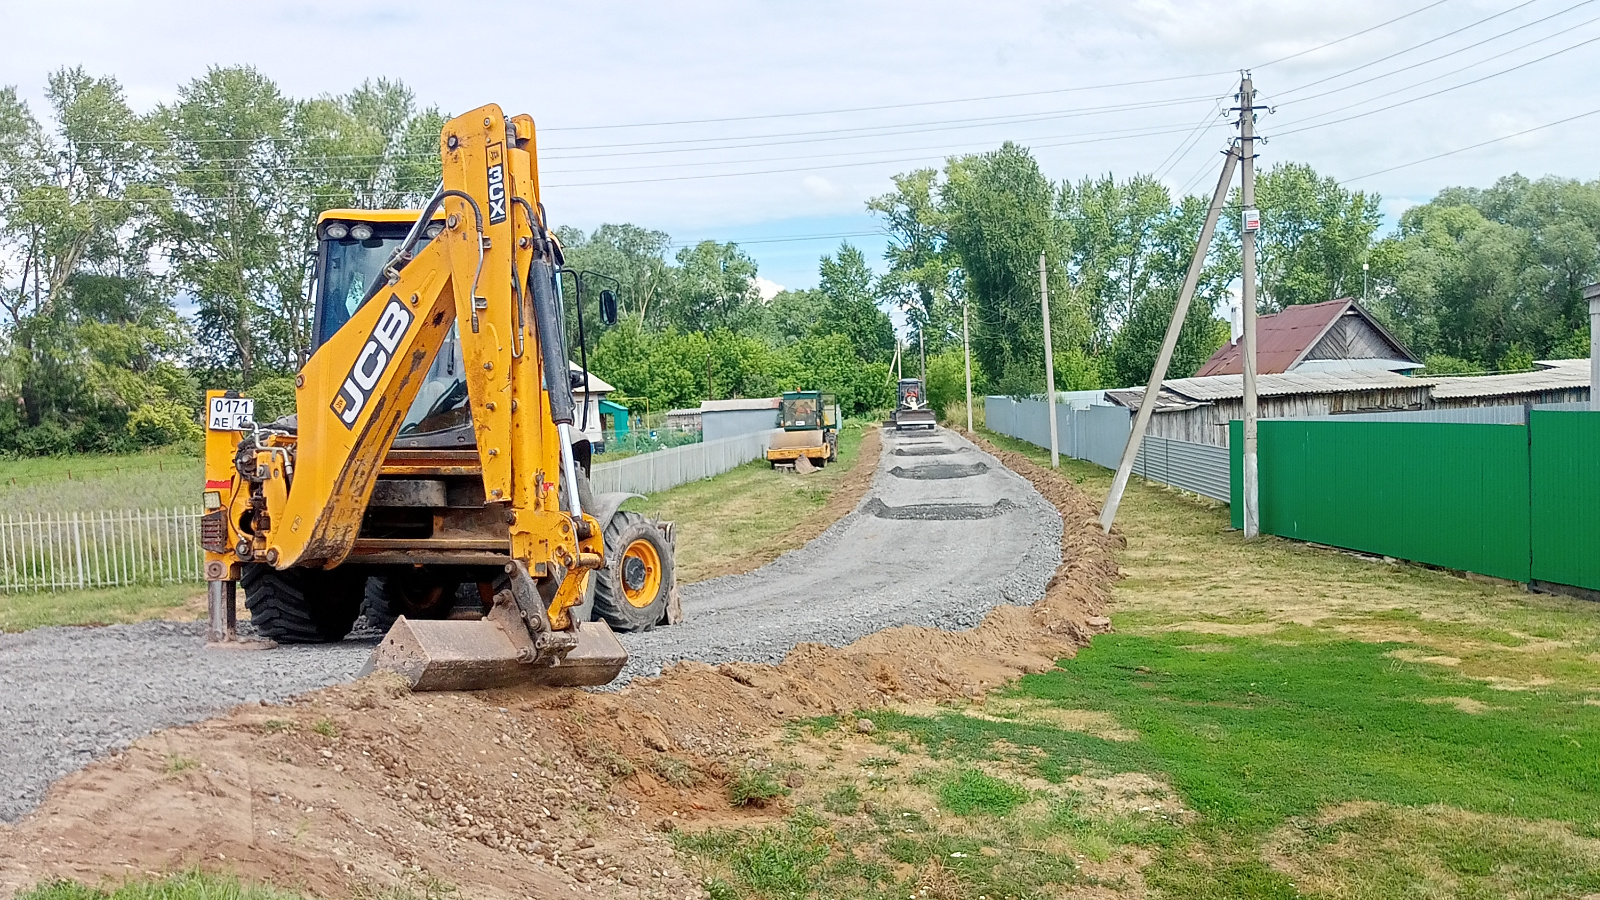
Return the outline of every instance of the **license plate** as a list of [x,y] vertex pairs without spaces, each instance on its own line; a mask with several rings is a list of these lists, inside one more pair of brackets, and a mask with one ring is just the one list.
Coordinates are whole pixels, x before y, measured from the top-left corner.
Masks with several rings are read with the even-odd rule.
[[241,431],[246,429],[244,423],[254,421],[254,400],[241,398],[216,397],[211,399],[208,418],[208,429],[219,431]]

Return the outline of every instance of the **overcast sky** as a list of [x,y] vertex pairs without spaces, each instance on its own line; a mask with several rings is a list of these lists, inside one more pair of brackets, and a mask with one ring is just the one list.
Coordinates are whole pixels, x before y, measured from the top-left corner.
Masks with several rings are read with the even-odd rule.
[[[1593,91],[1600,57],[1600,3],[1595,0],[1314,0],[1035,2],[576,2],[322,2],[183,3],[166,0],[115,3],[7,1],[0,83],[17,85],[40,113],[46,74],[68,64],[120,78],[136,108],[149,109],[212,65],[252,64],[297,97],[345,91],[369,77],[402,78],[425,103],[458,112],[488,102],[533,115],[540,129],[546,204],[558,225],[626,221],[662,229],[682,240],[739,239],[772,281],[796,288],[816,283],[816,258],[848,235],[876,261],[884,244],[863,202],[889,188],[892,174],[1014,140],[1031,147],[1051,179],[1156,171],[1174,190],[1207,191],[1231,129],[1218,113],[1232,105],[1238,68],[1253,67],[1261,100],[1278,111],[1262,118],[1261,164],[1297,160],[1383,196],[1390,217],[1449,184],[1487,185],[1506,172],[1595,179],[1600,100]],[[1591,112],[1590,116],[1417,165],[1364,175]]]

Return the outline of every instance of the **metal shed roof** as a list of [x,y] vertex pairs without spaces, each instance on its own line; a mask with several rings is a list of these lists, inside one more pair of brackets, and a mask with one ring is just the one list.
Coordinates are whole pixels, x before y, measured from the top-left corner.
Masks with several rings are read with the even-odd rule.
[[1436,399],[1466,398],[1548,392],[1590,387],[1589,360],[1557,360],[1538,363],[1545,368],[1530,372],[1499,375],[1467,376],[1441,378],[1431,391]]

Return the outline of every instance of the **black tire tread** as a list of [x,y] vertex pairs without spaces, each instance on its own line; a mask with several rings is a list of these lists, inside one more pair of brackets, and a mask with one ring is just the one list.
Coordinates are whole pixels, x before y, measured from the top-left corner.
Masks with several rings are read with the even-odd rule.
[[241,584],[253,626],[262,636],[278,642],[300,644],[337,642],[350,632],[361,609],[360,587],[351,573],[291,568],[281,571],[264,564],[248,564],[241,575]]

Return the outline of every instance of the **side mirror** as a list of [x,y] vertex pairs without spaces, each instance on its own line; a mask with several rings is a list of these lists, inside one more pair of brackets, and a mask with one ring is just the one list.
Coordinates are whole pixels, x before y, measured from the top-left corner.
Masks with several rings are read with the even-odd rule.
[[600,314],[603,324],[610,326],[615,325],[618,319],[618,306],[615,293],[608,288],[600,292],[599,298]]

